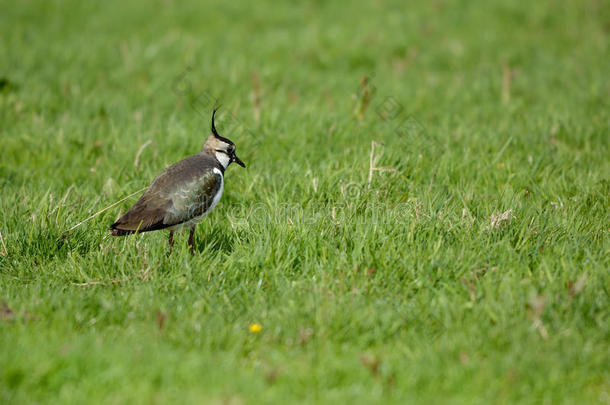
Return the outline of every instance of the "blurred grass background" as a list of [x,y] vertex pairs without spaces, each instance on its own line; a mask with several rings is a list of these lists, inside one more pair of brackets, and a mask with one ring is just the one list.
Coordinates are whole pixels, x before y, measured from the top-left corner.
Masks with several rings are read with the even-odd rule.
[[[319,403],[610,403],[609,337],[609,136],[610,8],[604,0],[384,2],[110,2],[42,1],[0,2],[0,233],[0,397],[4,403],[259,403],[296,402]],[[110,239],[106,228],[137,196],[67,233],[74,224],[147,185],[164,167],[199,150],[208,132],[213,101],[220,101],[219,132],[233,140],[248,168],[229,167],[222,202],[198,228],[196,257],[189,256],[182,237],[173,256],[167,257],[165,232]],[[394,170],[370,173],[371,142],[376,142],[374,164]],[[263,325],[260,334],[248,331],[252,323]]]

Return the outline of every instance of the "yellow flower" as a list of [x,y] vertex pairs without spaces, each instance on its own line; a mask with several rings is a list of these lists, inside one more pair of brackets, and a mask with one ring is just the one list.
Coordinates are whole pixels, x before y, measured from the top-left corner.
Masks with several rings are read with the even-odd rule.
[[262,330],[262,326],[261,325],[257,323],[252,323],[254,324],[250,324],[249,329],[251,333],[258,333]]

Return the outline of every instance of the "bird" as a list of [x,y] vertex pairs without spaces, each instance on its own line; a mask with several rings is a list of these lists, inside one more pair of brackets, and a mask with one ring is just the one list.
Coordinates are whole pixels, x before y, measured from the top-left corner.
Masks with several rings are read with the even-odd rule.
[[171,165],[156,177],[140,198],[129,210],[110,226],[110,235],[119,236],[165,229],[169,230],[169,253],[174,245],[174,232],[186,228],[190,230],[188,242],[191,254],[194,254],[193,243],[195,227],[218,203],[222,195],[224,187],[224,172],[231,163],[236,163],[244,168],[245,164],[235,153],[235,144],[230,140],[219,135],[215,125],[215,116],[217,109],[216,105],[212,111],[211,126],[211,133],[207,138],[200,152]]

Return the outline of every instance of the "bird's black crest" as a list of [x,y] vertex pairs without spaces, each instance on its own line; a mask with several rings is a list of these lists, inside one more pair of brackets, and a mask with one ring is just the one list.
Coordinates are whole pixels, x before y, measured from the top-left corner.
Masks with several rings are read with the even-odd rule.
[[215,104],[212,115],[211,124],[211,129],[214,136],[218,139],[226,143],[233,145],[234,143],[228,139],[221,136],[218,133],[215,126],[215,114],[219,107]]

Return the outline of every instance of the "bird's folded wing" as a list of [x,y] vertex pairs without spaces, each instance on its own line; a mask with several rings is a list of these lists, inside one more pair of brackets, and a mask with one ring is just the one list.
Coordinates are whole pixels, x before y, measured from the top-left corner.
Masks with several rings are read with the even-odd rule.
[[145,232],[165,228],[172,225],[164,222],[172,203],[170,198],[159,193],[149,193],[149,189],[144,194],[132,208],[115,222],[111,227],[111,231],[117,235],[136,232]]
[[110,227],[117,234],[152,231],[169,227],[183,223],[204,214],[210,207],[216,194],[220,188],[222,183],[221,175],[212,171],[208,171],[198,176],[194,176],[187,181],[172,185],[163,176],[159,176],[133,207]]
[[223,179],[220,173],[210,170],[199,176],[196,177],[176,188],[171,198],[172,202],[172,206],[165,220],[175,224],[183,223],[200,216],[206,213],[210,208],[216,195],[221,187]]

